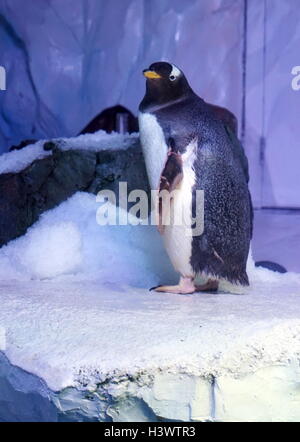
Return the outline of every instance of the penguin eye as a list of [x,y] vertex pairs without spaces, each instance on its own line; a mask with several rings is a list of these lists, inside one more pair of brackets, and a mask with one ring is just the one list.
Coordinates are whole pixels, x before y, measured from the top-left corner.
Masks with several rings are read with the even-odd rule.
[[173,75],[170,75],[169,78],[172,82],[173,81],[177,78]]

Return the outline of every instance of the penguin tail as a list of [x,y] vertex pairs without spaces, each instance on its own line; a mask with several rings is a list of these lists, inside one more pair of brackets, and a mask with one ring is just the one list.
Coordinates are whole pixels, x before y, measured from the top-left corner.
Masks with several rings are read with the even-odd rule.
[[244,272],[241,273],[236,280],[235,284],[236,283],[237,283],[243,286],[247,286],[251,285],[249,283],[249,279],[247,274],[245,270]]
[[222,269],[224,271],[221,271],[223,277],[231,283],[244,286],[249,286],[249,280],[248,275],[244,266],[239,266],[233,265],[228,268]]
[[231,269],[228,271],[225,270],[221,271],[214,271],[206,269],[205,268],[204,274],[206,274],[210,276],[211,277],[218,279],[224,279],[233,284],[238,285],[244,286],[248,286],[250,285],[248,276],[245,270],[241,271],[234,271]]
[[249,279],[247,273],[245,269],[237,268],[232,268],[228,269],[221,269],[224,271],[220,271],[219,277],[226,279],[229,282],[233,284],[244,286],[249,286]]
[[200,262],[200,266],[198,261],[196,266],[194,266],[195,273],[200,273],[204,274],[212,278],[219,279],[224,279],[233,284],[244,286],[249,286],[249,279],[246,270],[246,260],[239,262],[236,260],[230,260],[224,261],[219,259],[215,256],[206,256],[205,265],[201,265],[204,260]]
[[220,278],[222,278],[233,284],[244,286],[249,286],[249,279],[247,274],[246,271],[243,271],[235,272],[231,270],[232,271],[224,272],[220,272],[219,277]]

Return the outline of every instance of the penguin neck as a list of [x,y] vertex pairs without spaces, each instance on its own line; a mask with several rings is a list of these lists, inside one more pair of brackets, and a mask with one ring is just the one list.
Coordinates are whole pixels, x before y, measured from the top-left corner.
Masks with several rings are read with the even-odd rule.
[[164,109],[175,104],[180,103],[188,98],[188,95],[184,95],[182,96],[177,98],[169,101],[160,103],[148,101],[144,99],[142,101],[138,109],[142,112],[149,112],[149,113]]
[[163,91],[165,92],[160,94],[158,90],[152,90],[147,83],[146,89],[146,93],[141,103],[140,102],[139,110],[142,112],[154,112],[157,110],[159,110],[181,102],[194,95],[195,95],[193,91],[189,86],[184,88],[185,90],[175,95],[172,93],[165,93],[168,91]]

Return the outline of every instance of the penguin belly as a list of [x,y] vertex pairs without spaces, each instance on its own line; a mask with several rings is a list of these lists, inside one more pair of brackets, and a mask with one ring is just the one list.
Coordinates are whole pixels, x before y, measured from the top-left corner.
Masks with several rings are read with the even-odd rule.
[[[192,232],[191,228],[192,218],[192,189],[189,178],[184,175],[180,187],[175,190],[177,190],[176,195],[172,202],[171,211],[171,221],[170,225],[166,225],[164,229],[163,238],[164,245],[173,266],[175,270],[185,277],[194,277],[194,272],[190,263],[192,251]],[[176,225],[173,214],[178,213],[184,214],[179,225]]]
[[[195,158],[195,139],[186,148],[186,152],[182,155],[183,171],[183,177],[174,194],[175,196],[172,201],[170,217],[170,224],[165,226],[163,236],[164,245],[173,266],[182,276],[189,277],[194,277],[194,272],[190,263],[192,251],[192,200],[193,188],[195,184],[195,173],[193,169],[193,165]],[[166,161],[168,150],[163,131],[157,121],[156,117],[148,113],[140,113],[139,118],[140,136],[146,167],[151,189],[157,190],[159,185],[160,177]],[[155,206],[157,211],[157,204]]]
[[[185,152],[182,156],[182,161],[183,177],[175,192],[172,202],[170,220],[170,225],[166,225],[164,230],[163,237],[164,245],[175,270],[185,277],[194,277],[195,273],[191,265],[192,245],[192,205],[193,191],[196,179],[193,166],[195,159],[195,153],[197,144],[197,140],[193,140],[186,148]],[[177,218],[175,221],[175,215]]]
[[168,150],[163,131],[155,116],[149,113],[144,113],[140,112],[138,117],[139,121],[140,138],[148,177],[151,189],[157,190],[159,186],[160,176],[165,164]]

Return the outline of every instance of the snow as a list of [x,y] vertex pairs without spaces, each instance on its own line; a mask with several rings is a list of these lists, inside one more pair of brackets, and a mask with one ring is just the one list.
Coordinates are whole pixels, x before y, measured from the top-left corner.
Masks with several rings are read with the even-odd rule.
[[[69,138],[62,138],[50,140],[53,142],[62,150],[68,150],[77,149],[97,152],[103,150],[107,150],[126,149],[132,145],[139,139],[139,134],[135,133],[125,135],[116,133],[109,134],[101,130],[93,134],[85,134],[77,137]],[[48,140],[41,140],[36,143],[27,146],[20,150],[16,150],[0,155],[0,174],[13,172],[14,173],[19,172],[27,167],[35,160],[47,157],[53,152],[44,150],[43,145]]]
[[[169,369],[176,373],[182,371],[198,375],[244,374],[265,366],[283,362],[300,353],[299,332],[299,293],[299,279],[278,287],[278,291],[289,290],[286,297],[263,295],[261,289],[256,296],[227,294],[182,296],[161,295],[125,285],[80,281],[59,282],[49,281],[13,282],[2,283],[2,298],[1,323],[7,333],[7,346],[6,353],[12,363],[43,378],[52,389],[57,390],[74,385],[81,379],[102,380],[116,372],[120,374],[136,374],[140,369],[150,371]],[[268,286],[274,290],[274,283]]]
[[[180,384],[185,380],[190,386],[185,396],[193,396],[193,384],[206,385],[206,390],[210,389],[210,377],[214,376],[221,386],[227,380],[232,383],[236,379],[244,380],[272,367],[288,368],[292,360],[296,366],[300,353],[299,287],[299,276],[273,276],[268,283],[265,271],[260,271],[250,293],[242,295],[224,293],[184,296],[159,294],[121,284],[80,281],[60,281],[2,282],[0,322],[7,332],[7,347],[5,353],[12,363],[42,378],[52,390],[57,391],[72,386],[94,392],[98,384],[107,380],[111,395],[121,395],[123,378],[144,374],[146,380],[140,379],[135,381],[135,387],[153,409],[165,407],[162,416],[184,419],[187,415],[188,399],[183,400]],[[228,401],[233,392],[226,389],[221,400]],[[155,377],[154,393],[152,393],[151,383],[146,375]],[[208,399],[206,394],[197,406],[203,406]],[[250,383],[244,394],[245,401],[252,387]],[[73,404],[72,391],[67,399]],[[177,405],[177,416],[172,403]],[[264,396],[264,389],[260,394]]]
[[155,376],[159,373],[182,374],[200,379],[253,375],[265,367],[284,366],[300,357],[300,275],[292,273],[281,275],[262,269],[256,269],[249,260],[250,288],[234,287],[226,283],[222,284],[220,293],[187,295],[161,294],[147,291],[149,287],[164,282],[172,282],[176,278],[161,244],[160,237],[153,226],[98,226],[96,220],[97,202],[93,195],[78,193],[58,207],[44,214],[25,236],[11,242],[0,250],[1,276],[1,301],[0,324],[6,335],[6,355],[11,363],[43,379],[54,392],[67,387],[79,387],[86,383],[90,388],[106,379],[145,373]]
[[[174,274],[155,227],[142,225],[134,226],[130,225],[124,226],[113,225],[99,226],[96,221],[97,210],[102,206],[96,202],[96,196],[79,192],[56,208],[43,214],[38,222],[33,225],[24,236],[13,241],[0,249],[0,277],[2,281],[14,279],[19,280],[47,279],[56,277],[95,280],[106,282],[130,284],[140,287],[157,285],[163,276],[174,278]],[[121,214],[124,220],[124,210],[120,209]]]
[[22,265],[26,268],[30,270],[32,276],[39,279],[50,278],[63,274],[76,271],[82,261],[81,248],[81,236],[77,226],[70,222],[59,222],[49,226],[45,223],[37,229],[33,229],[23,243],[26,242],[22,251]]
[[43,147],[44,141],[38,141],[37,143],[27,146],[23,149],[5,153],[0,156],[0,173],[3,174],[3,173],[18,172],[22,170],[32,163],[35,160],[43,158],[50,155],[51,153],[44,150]]

